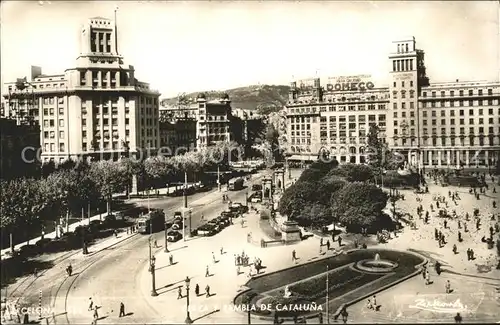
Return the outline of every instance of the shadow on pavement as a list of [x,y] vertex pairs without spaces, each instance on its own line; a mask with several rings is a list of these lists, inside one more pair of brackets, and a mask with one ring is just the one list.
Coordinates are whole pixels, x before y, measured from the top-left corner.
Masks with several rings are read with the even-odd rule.
[[170,266],[174,266],[174,265],[178,264],[178,262],[174,262],[171,264],[169,264],[159,267],[156,268],[156,271],[166,268]]
[[32,281],[36,280],[35,279],[34,273],[36,269],[37,274],[37,278],[44,275],[39,272],[52,268],[54,264],[52,261],[39,261],[34,259],[30,260],[19,257],[15,257],[7,260],[2,261],[1,268],[1,287],[6,286],[15,282],[16,278],[29,275],[32,275]]

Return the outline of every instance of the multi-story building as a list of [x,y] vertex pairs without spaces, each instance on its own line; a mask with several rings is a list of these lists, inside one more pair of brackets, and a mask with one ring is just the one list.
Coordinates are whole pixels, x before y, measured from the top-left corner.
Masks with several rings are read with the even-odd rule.
[[36,160],[40,147],[40,134],[38,125],[18,125],[14,119],[10,119],[0,118],[0,179],[9,179],[24,176],[28,176],[35,177],[41,164]]
[[321,150],[325,149],[340,162],[364,163],[366,159],[366,137],[370,124],[375,123],[380,127],[379,137],[391,148],[404,155],[410,164],[426,167],[484,167],[493,165],[500,157],[500,82],[456,82],[430,84],[424,62],[424,52],[416,48],[415,38],[411,37],[393,43],[393,52],[389,56],[391,69],[389,86],[376,87],[369,76],[355,76],[330,78],[326,85],[322,86],[319,78],[291,83],[288,103],[285,107],[287,126],[287,150],[291,160],[315,160]]
[[191,147],[191,143],[194,143],[194,147],[198,149],[212,145],[218,142],[228,142],[232,140],[230,128],[231,112],[231,102],[227,94],[222,94],[220,99],[207,100],[205,93],[199,93],[195,101],[183,103],[170,107],[162,107],[160,110],[160,117],[165,121],[169,120],[179,125],[176,128],[183,134],[182,139],[178,138],[180,145]]
[[[124,152],[138,154],[142,149],[155,150],[160,144],[159,121],[159,93],[149,88],[149,84],[136,80],[134,66],[124,64],[123,57],[118,53],[117,28],[113,21],[99,17],[89,19],[81,31],[81,49],[74,68],[65,69],[64,74],[54,75],[43,75],[40,68],[30,81],[25,80],[4,84],[7,89],[3,92],[7,102],[4,112],[6,117],[28,117],[37,122],[40,127],[42,154],[43,161],[53,160],[58,163],[66,159],[97,154],[104,158],[117,158]],[[26,97],[34,99],[32,105],[26,105]],[[18,96],[24,93],[29,95]]]

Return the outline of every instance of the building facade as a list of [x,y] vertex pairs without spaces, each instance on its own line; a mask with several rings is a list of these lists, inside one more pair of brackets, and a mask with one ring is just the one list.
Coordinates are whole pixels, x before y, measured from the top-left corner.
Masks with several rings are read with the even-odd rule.
[[324,86],[318,78],[291,83],[288,104],[283,108],[286,115],[287,151],[290,160],[316,160],[320,151],[325,149],[340,162],[364,163],[366,159],[366,137],[371,123],[377,124],[380,129],[379,137],[390,147],[403,155],[411,165],[434,168],[465,167],[485,167],[494,165],[500,156],[500,82],[456,82],[431,84],[426,74],[424,51],[417,49],[415,39],[411,37],[393,43],[393,50],[389,57],[391,69],[389,86],[376,87],[369,76],[353,76],[330,78]]
[[38,125],[18,125],[14,119],[10,119],[0,118],[0,179],[10,179],[23,176],[32,177],[39,175],[39,167],[42,165],[37,161],[37,157],[40,147],[40,133]]
[[[178,130],[181,136],[177,136],[177,145],[198,149],[204,148],[215,144],[218,142],[229,142],[233,139],[231,135],[231,123],[232,113],[231,102],[227,94],[222,94],[219,99],[207,100],[205,93],[199,93],[195,101],[182,103],[169,107],[162,107],[160,110],[160,118],[164,121],[169,121],[176,124],[174,127]],[[166,134],[169,130],[165,129],[164,133]]]
[[81,49],[74,68],[67,69],[61,75],[44,75],[37,68],[30,81],[25,79],[5,84],[4,95],[6,102],[4,109],[4,116],[18,120],[32,120],[40,126],[40,136],[42,152],[41,157],[44,162],[51,160],[58,163],[70,158],[75,159],[82,156],[98,155],[106,159],[113,158],[118,159],[122,153],[143,154],[144,150],[154,151],[160,144],[159,119],[159,92],[150,89],[149,84],[136,80],[134,66],[124,64],[123,58],[118,51],[116,23],[108,19],[97,17],[91,19],[83,26],[80,39]]

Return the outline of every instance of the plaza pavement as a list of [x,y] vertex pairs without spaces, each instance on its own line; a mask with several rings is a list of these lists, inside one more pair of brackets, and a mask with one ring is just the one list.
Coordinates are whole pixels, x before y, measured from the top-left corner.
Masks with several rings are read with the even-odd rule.
[[[475,313],[462,313],[469,321],[494,320],[496,316],[495,311],[498,306],[496,287],[500,287],[500,276],[496,267],[495,249],[490,250],[479,240],[483,235],[487,235],[490,224],[489,215],[493,212],[492,201],[498,198],[490,190],[478,200],[468,193],[468,188],[458,188],[429,185],[430,194],[421,194],[422,202],[417,202],[413,191],[400,191],[406,198],[396,203],[397,209],[413,214],[419,230],[411,230],[409,226],[386,244],[377,244],[378,247],[406,250],[413,249],[431,258],[431,267],[434,259],[438,259],[445,265],[444,269],[451,269],[461,273],[477,274],[489,269],[488,274],[483,274],[491,279],[482,279],[443,272],[439,278],[431,271],[434,284],[424,286],[421,276],[417,276],[381,293],[378,301],[388,307],[375,314],[366,312],[363,301],[348,308],[351,316],[349,322],[403,322],[407,321],[450,322],[449,315],[409,308],[410,304],[419,294],[428,297],[439,297],[445,293],[445,282],[449,279],[455,295]],[[250,213],[247,217],[247,228],[232,226],[211,238],[200,238],[189,244],[189,250],[184,250],[182,256],[176,256],[178,264],[168,267],[168,256],[164,254],[157,255],[157,265],[165,266],[157,275],[158,297],[150,297],[151,276],[146,267],[143,271],[140,287],[145,298],[164,318],[166,322],[179,323],[186,318],[186,299],[177,299],[178,289],[180,285],[185,296],[184,280],[187,275],[191,278],[190,311],[191,319],[203,323],[246,323],[246,315],[229,310],[232,300],[248,279],[248,269],[242,268],[243,273],[237,276],[234,264],[234,254],[240,254],[243,250],[252,258],[259,257],[267,268],[263,272],[270,272],[292,266],[291,251],[295,249],[302,263],[319,257],[319,244],[317,238],[310,238],[295,245],[261,248],[246,242],[246,236],[250,231],[255,241],[264,236],[258,226],[258,216]],[[416,209],[421,203],[425,210],[430,210],[433,195],[441,195],[448,198],[448,190],[458,190],[460,197],[457,207],[449,208],[450,213],[453,209],[460,215],[470,214],[469,233],[462,232],[464,240],[460,245],[456,239],[457,221],[449,221],[448,229],[444,230],[448,243],[440,249],[434,239],[434,227],[441,229],[442,220],[431,213],[430,223],[425,226],[416,214]],[[208,284],[215,295],[207,298],[203,295],[195,298],[193,291],[196,284],[200,284],[200,292],[204,293],[204,288]],[[477,233],[472,215],[474,207],[479,208],[482,216],[481,230]],[[469,247],[475,250],[476,261],[466,261],[464,251]],[[459,254],[455,255],[452,251],[453,242],[458,244]],[[269,323],[256,317],[252,316],[252,323]],[[206,279],[204,273],[207,264],[212,275]],[[215,254],[218,263],[212,263],[212,250]],[[317,323],[317,317],[307,321],[307,323]],[[225,254],[220,255],[219,248],[224,246]],[[470,296],[479,292],[479,296]]]

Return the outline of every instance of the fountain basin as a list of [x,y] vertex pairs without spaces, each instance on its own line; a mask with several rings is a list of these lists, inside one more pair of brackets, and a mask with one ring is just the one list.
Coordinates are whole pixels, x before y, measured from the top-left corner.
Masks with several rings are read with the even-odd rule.
[[388,260],[382,259],[367,259],[359,261],[355,264],[355,268],[356,268],[362,271],[374,273],[387,273],[395,269],[398,265],[397,263]]

